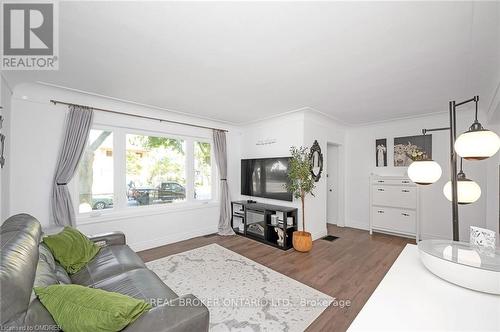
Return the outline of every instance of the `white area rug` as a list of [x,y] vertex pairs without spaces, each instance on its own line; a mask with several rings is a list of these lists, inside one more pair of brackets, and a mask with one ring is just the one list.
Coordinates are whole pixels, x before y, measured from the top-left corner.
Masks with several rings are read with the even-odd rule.
[[220,246],[216,244],[206,246],[160,259],[147,263],[148,268],[152,269],[163,281],[179,295],[183,295],[191,293],[198,297],[210,310],[210,331],[303,331],[320,315],[333,300],[333,298],[312,288]]

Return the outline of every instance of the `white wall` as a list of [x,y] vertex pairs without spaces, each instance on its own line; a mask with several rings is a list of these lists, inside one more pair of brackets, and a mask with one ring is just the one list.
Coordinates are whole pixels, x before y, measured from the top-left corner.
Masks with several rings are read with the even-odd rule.
[[[289,150],[291,146],[299,146],[303,145],[304,129],[304,112],[297,112],[291,114],[257,122],[241,128],[241,159],[263,158],[274,157],[283,157],[290,156]],[[263,203],[295,207],[300,209],[300,201],[295,199],[291,202],[261,198],[255,198],[248,196],[240,195],[241,191],[241,184],[239,179],[238,181],[236,191],[240,200],[253,199]],[[240,172],[238,174],[240,180],[241,173],[240,160],[237,161]],[[271,144],[259,144],[265,141],[271,141],[275,142]]]
[[[306,222],[308,226],[308,230],[318,238],[327,235],[326,222],[327,224],[327,180],[326,175],[328,167],[328,154],[327,143],[334,143],[339,145],[339,155],[341,160],[345,162],[345,133],[346,131],[344,126],[324,116],[317,112],[305,112],[304,145],[310,147],[317,140],[322,150],[324,163],[322,176],[318,182],[316,182],[316,187],[314,191],[314,197],[310,196],[306,199]],[[338,224],[342,226],[344,222],[344,195],[339,195],[339,217]],[[339,194],[344,192],[344,162],[340,163],[339,176],[340,179],[338,188]]]
[[[421,134],[421,129],[425,128],[448,127],[448,114],[444,113],[425,117],[392,121],[352,128],[348,132],[348,157],[349,173],[347,179],[349,185],[348,196],[348,201],[350,212],[350,218],[347,222],[347,226],[359,228],[368,228],[369,220],[369,173],[388,175],[406,175],[407,167],[393,167],[393,137],[417,135]],[[451,217],[451,203],[447,201],[442,192],[442,188],[449,178],[449,131],[432,132],[433,152],[433,159],[439,163],[443,170],[443,175],[437,183],[427,186],[420,186],[421,230],[424,239],[437,237],[446,238],[452,238]],[[468,241],[469,225],[486,226],[487,178],[486,174],[487,162],[464,162],[464,170],[467,176],[477,182],[483,190],[481,198],[474,204],[459,207],[460,225],[460,239]],[[375,139],[387,138],[388,150],[388,167],[375,167]],[[471,109],[458,112],[457,133],[465,131],[474,119]]]
[[[306,230],[312,233],[313,240],[326,235],[326,182],[327,142],[344,144],[345,131],[343,126],[311,109],[305,109],[302,111],[296,112],[268,120],[264,120],[242,128],[241,146],[242,158],[257,158],[290,156],[289,150],[291,146],[311,146],[317,139],[324,155],[324,167],[322,176],[314,191],[314,197],[308,196],[305,203],[306,217]],[[302,214],[300,201],[295,199],[291,202],[272,200],[261,198],[255,198],[260,202],[297,207],[299,211],[299,227],[301,223]],[[260,145],[256,143],[267,140],[274,140],[274,144]],[[250,197],[242,196],[243,200]]]
[[[158,116],[158,111],[128,103],[40,85],[27,84],[16,86],[12,100],[11,136],[10,143],[13,148],[10,156],[11,178],[9,213],[14,214],[23,212],[33,214],[45,227],[51,223],[49,200],[56,162],[64,126],[66,105],[52,105],[48,100],[53,99],[94,106],[100,108]],[[136,251],[205,234],[216,232],[219,215],[219,207],[217,202],[212,203],[194,205],[186,209],[157,210],[145,213],[98,217],[90,220],[80,220],[78,227],[84,232],[90,234],[118,230],[125,232],[129,243]],[[96,124],[117,126],[123,128],[139,128],[197,137],[211,137],[211,130],[189,127],[96,112],[94,120]],[[236,190],[233,183],[239,182],[239,136],[239,132],[230,126],[174,113],[163,111],[162,117],[173,120],[230,129],[228,136],[228,179],[232,191]]]

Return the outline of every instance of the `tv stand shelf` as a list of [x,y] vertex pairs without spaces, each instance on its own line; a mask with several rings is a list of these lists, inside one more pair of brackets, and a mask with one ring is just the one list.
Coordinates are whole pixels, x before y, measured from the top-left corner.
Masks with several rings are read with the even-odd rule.
[[[285,250],[292,248],[292,233],[297,230],[297,208],[259,203],[250,203],[246,201],[233,201],[231,205],[232,215],[231,221],[234,231],[238,234],[263,243]],[[287,218],[292,218],[292,225],[287,225]],[[273,224],[273,218],[277,224]]]

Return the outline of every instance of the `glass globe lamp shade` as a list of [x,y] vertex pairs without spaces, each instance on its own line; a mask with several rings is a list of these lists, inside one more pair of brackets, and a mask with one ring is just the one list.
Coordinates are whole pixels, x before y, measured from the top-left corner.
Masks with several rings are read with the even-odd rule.
[[442,174],[442,170],[439,164],[432,160],[423,160],[421,161],[415,161],[411,163],[408,169],[408,175],[411,180],[415,183],[421,185],[428,185],[434,183],[439,180]]
[[[458,204],[464,205],[468,204],[473,203],[479,199],[481,195],[481,189],[479,185],[475,182],[469,179],[458,179],[457,184]],[[452,190],[451,181],[448,181],[443,188],[443,192],[446,198],[450,201],[452,201]]]
[[496,133],[492,131],[484,129],[480,129],[478,130],[470,130],[460,135],[455,142],[455,150],[459,156],[467,160],[481,160],[486,159],[494,155],[500,148],[500,139]]

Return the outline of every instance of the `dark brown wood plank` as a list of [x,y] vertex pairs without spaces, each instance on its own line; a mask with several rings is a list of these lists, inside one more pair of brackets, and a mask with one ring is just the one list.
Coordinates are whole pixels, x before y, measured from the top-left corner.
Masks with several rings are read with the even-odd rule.
[[293,250],[285,251],[239,236],[224,237],[216,235],[199,237],[139,252],[142,259],[146,262],[214,243],[222,246],[314,288],[340,300],[351,300],[351,306],[342,308],[338,307],[328,307],[310,326],[307,331],[345,331],[357,315],[407,243],[415,243],[414,240],[399,237],[376,233],[370,236],[368,232],[351,228],[328,225],[328,233],[340,237],[332,242],[321,240],[315,240],[311,253],[300,253]]

